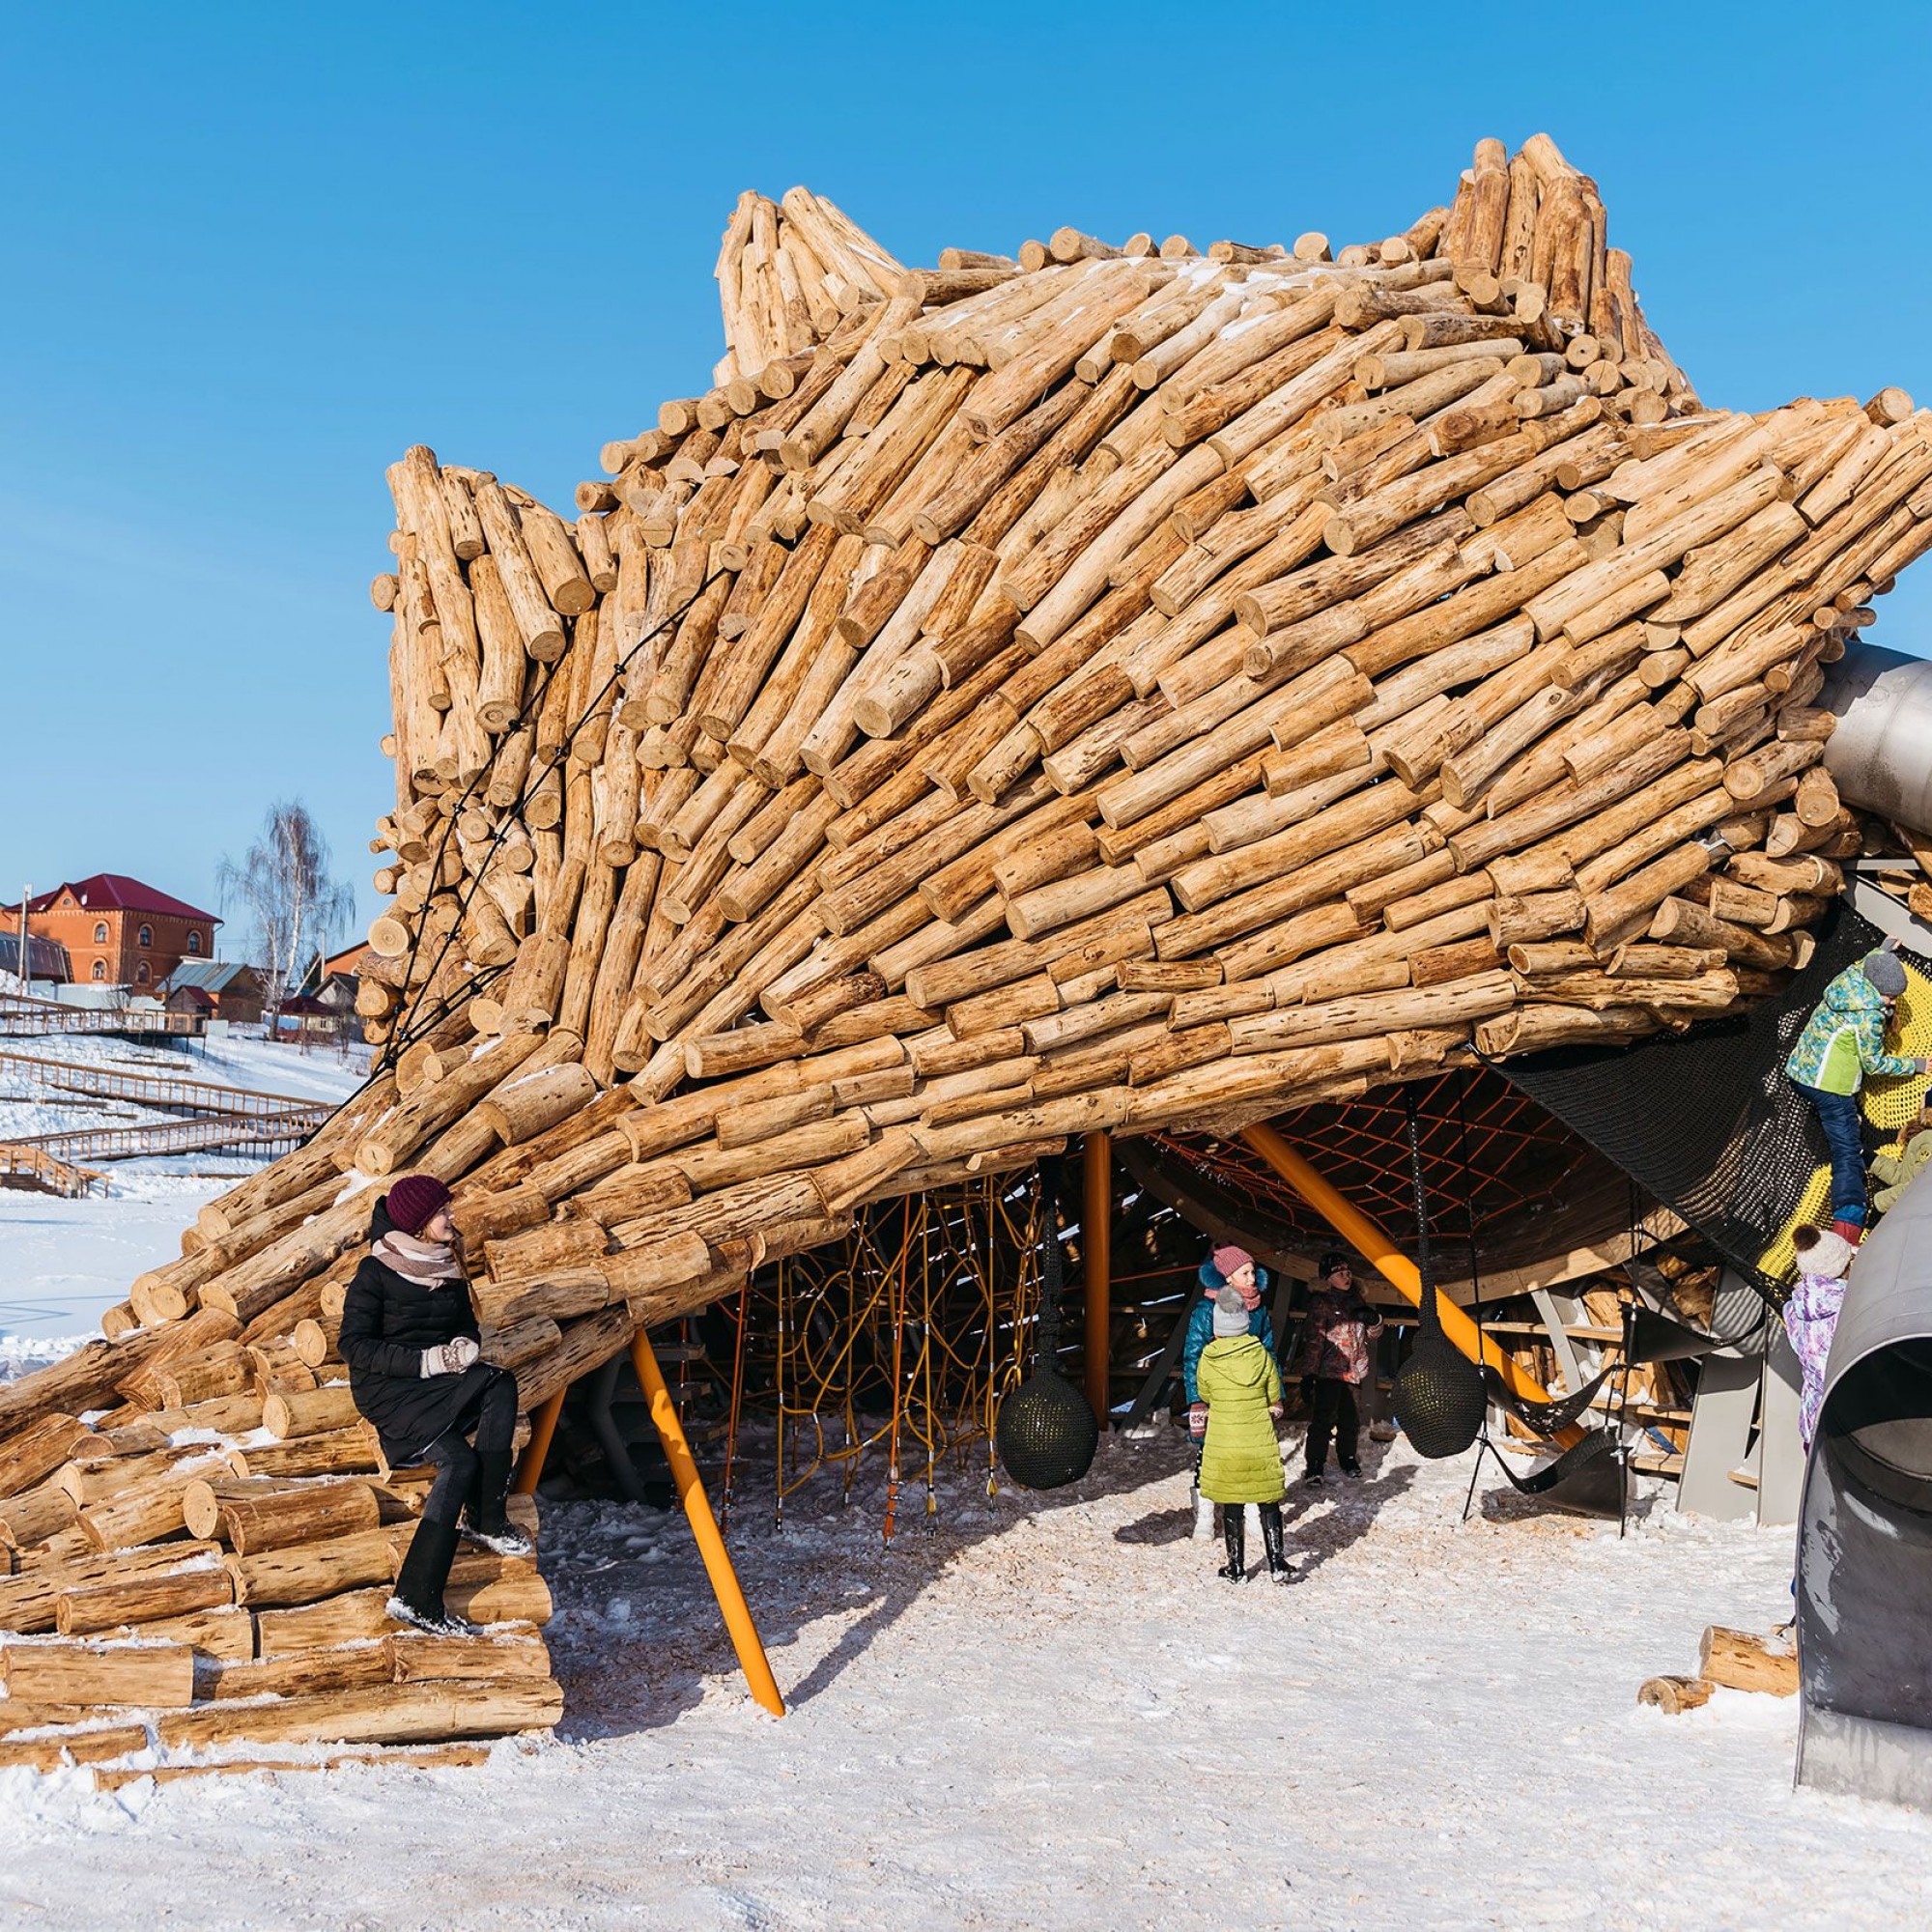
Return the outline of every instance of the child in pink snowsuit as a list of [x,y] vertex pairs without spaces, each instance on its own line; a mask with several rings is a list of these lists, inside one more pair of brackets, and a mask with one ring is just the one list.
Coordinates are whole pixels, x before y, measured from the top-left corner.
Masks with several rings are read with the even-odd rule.
[[1783,1312],[1784,1324],[1803,1371],[1800,1422],[1802,1445],[1808,1456],[1815,1435],[1824,1395],[1826,1367],[1846,1290],[1845,1278],[1855,1254],[1850,1244],[1837,1234],[1806,1224],[1796,1229],[1792,1237],[1799,1266],[1799,1278]]

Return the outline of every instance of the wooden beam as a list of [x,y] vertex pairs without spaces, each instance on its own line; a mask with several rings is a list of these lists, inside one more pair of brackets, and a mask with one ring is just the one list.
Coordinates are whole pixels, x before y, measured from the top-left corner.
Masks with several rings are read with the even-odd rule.
[[1112,1219],[1112,1136],[1101,1130],[1085,1136],[1083,1163],[1084,1203],[1082,1222],[1085,1284],[1084,1373],[1087,1397],[1103,1433],[1108,1430],[1110,1410],[1111,1244]]
[[[1264,1124],[1243,1129],[1244,1140],[1319,1213],[1410,1302],[1420,1308],[1423,1291],[1419,1272],[1376,1222],[1351,1204],[1272,1128]],[[1473,1321],[1437,1290],[1436,1310],[1445,1336],[1471,1360],[1493,1367],[1516,1395],[1527,1401],[1548,1404],[1553,1398],[1478,1329]],[[1582,1432],[1573,1427],[1554,1437],[1559,1447],[1569,1447],[1582,1438]]]

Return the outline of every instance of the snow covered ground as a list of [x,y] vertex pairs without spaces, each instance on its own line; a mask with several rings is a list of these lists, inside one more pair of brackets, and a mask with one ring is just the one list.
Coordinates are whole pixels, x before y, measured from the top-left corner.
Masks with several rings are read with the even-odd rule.
[[[206,1153],[103,1163],[106,1193],[71,1201],[31,1192],[0,1190],[0,1370],[17,1338],[48,1342],[92,1334],[102,1311],[125,1297],[133,1276],[180,1254],[179,1235],[202,1204],[261,1162],[219,1149]],[[6,1041],[0,1060],[0,1139],[91,1126],[143,1124],[179,1118],[143,1107],[53,1094],[14,1055],[183,1078],[336,1102],[354,1093],[365,1077],[366,1048],[344,1060],[332,1049],[304,1054],[295,1047],[239,1034],[182,1050],[151,1047],[102,1036],[47,1037]]]
[[[934,1518],[916,1481],[902,1491],[895,1547],[882,1550],[877,1464],[842,1513],[830,1477],[790,1498],[782,1536],[770,1530],[770,1472],[753,1436],[732,1548],[793,1714],[774,1721],[749,1703],[682,1518],[583,1502],[546,1508],[542,1561],[558,1602],[548,1634],[569,1703],[557,1742],[499,1747],[481,1771],[362,1770],[93,1790],[86,1774],[0,1773],[0,1925],[259,1927],[1858,1927],[1932,1922],[1932,1819],[1791,1789],[1796,1706],[1730,1692],[1674,1719],[1634,1706],[1643,1677],[1693,1668],[1699,1631],[1714,1620],[1762,1630],[1788,1614],[1789,1532],[1704,1524],[1659,1504],[1620,1542],[1613,1527],[1529,1513],[1492,1473],[1469,1523],[1459,1521],[1468,1464],[1420,1464],[1405,1445],[1370,1450],[1363,1483],[1290,1494],[1293,1585],[1218,1580],[1219,1549],[1189,1542],[1182,1444],[1109,1442],[1088,1480],[1053,1496],[985,1495],[985,1453],[944,1468]],[[220,1183],[157,1163],[120,1163],[108,1197],[79,1202],[0,1193],[0,1378],[66,1350],[142,1269],[177,1253],[179,1227]],[[356,1069],[237,1039],[196,1056],[195,1076],[333,1098],[354,1089]],[[118,1041],[83,1041],[48,1056],[120,1055]]]
[[549,1634],[569,1700],[563,1736],[533,1750],[503,1745],[481,1771],[375,1770],[88,1790],[83,1776],[0,1773],[0,1918],[31,1925],[895,1927],[1849,1927],[1932,1922],[1932,1820],[1791,1789],[1795,1706],[1733,1692],[1674,1719],[1634,1705],[1642,1677],[1693,1666],[1699,1630],[1713,1620],[1762,1629],[1787,1612],[1789,1534],[1701,1523],[1659,1508],[1619,1542],[1615,1527],[1526,1513],[1498,1480],[1485,1479],[1471,1521],[1459,1522],[1467,1464],[1420,1465],[1405,1446],[1372,1450],[1362,1484],[1290,1496],[1295,1583],[1219,1581],[1216,1550],[1187,1541],[1181,1445],[1108,1443],[1093,1476],[1056,1496],[983,1495],[983,1467],[948,1473],[930,1533],[919,1486],[908,1486],[892,1552],[879,1548],[877,1487],[841,1515],[830,1479],[793,1498],[782,1538],[769,1532],[769,1481],[748,1469],[732,1545],[792,1715],[774,1721],[747,1700],[681,1518],[578,1502],[546,1511],[544,1563],[559,1602]]

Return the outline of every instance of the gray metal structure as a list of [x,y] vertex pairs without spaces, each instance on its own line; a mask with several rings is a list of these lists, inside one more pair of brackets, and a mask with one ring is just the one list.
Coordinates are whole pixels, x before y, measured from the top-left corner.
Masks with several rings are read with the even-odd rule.
[[1859,1251],[1828,1365],[1825,1400],[1805,1479],[1800,1517],[1797,1587],[1802,1718],[1796,1780],[1802,1784],[1932,1809],[1932,1170],[1918,1179]]
[[1855,643],[1832,669],[1819,702],[1840,720],[1828,743],[1825,762],[1843,799],[1921,833],[1932,833],[1932,662],[1872,645]]
[[[1796,1595],[1802,1682],[1798,1783],[1932,1809],[1932,1175],[1923,1175],[1861,1247],[1833,1342],[1818,1433],[1806,1468],[1800,1511]],[[1932,832],[1932,662],[1859,643],[1833,668],[1820,701],[1840,719],[1827,748],[1826,764],[1845,800],[1922,834]],[[1922,947],[1924,930],[1900,907],[1861,879],[1854,888],[1858,908],[1889,931]]]
[[[53,983],[66,981],[72,978],[66,948],[54,940],[31,934],[28,941],[29,978],[32,981]],[[0,931],[0,971],[19,977],[19,938],[16,932]]]

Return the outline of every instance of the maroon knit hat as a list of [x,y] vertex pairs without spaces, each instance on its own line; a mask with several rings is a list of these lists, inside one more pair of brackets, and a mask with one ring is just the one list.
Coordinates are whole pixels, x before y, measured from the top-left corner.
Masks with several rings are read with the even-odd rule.
[[427,1174],[411,1174],[395,1181],[388,1190],[384,1205],[391,1221],[404,1233],[415,1235],[451,1200],[450,1191],[441,1181]]

